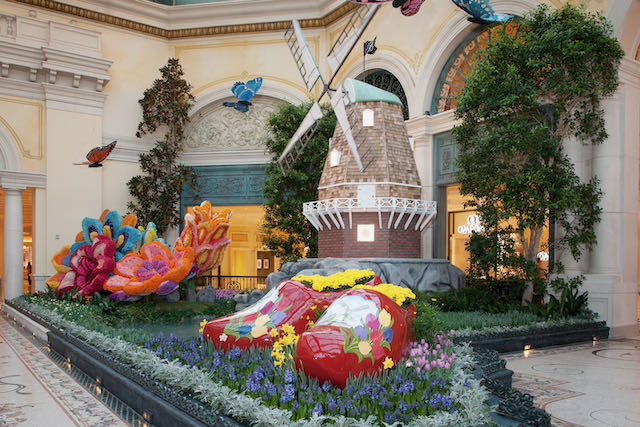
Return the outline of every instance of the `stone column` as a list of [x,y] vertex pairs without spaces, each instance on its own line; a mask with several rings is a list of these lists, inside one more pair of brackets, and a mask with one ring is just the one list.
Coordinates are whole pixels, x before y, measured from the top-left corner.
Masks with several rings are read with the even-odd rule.
[[[583,183],[588,182],[592,176],[591,164],[592,160],[592,146],[590,143],[586,144],[572,137],[565,140],[563,146],[566,153],[569,158],[574,165],[575,173]],[[589,263],[590,254],[586,249],[582,251],[580,259],[576,262],[568,248],[562,248],[556,252],[556,260],[561,261],[565,268],[565,276],[570,277],[588,273]],[[558,228],[556,232],[558,236],[563,231]]]
[[2,279],[3,295],[5,300],[11,299],[23,294],[23,286],[24,282],[23,271],[23,235],[22,192],[26,187],[17,185],[13,186],[3,186],[4,196],[4,276]]

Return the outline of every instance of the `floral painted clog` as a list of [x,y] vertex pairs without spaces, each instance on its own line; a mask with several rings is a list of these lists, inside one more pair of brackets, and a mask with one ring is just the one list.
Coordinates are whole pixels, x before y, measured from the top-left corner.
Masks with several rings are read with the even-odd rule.
[[342,296],[333,302],[311,329],[303,333],[298,340],[294,358],[297,367],[304,371],[306,375],[316,378],[321,382],[328,381],[338,387],[345,387],[348,377],[357,377],[361,374],[369,375],[382,370],[385,360],[396,362],[401,359],[409,341],[413,338],[413,320],[415,316],[415,307],[411,305],[405,309],[382,293],[369,289],[351,289],[344,292]]
[[272,289],[261,299],[251,306],[230,315],[210,321],[205,326],[203,332],[204,337],[225,350],[236,347],[242,348],[257,347],[265,348],[273,345],[273,337],[277,335],[284,324],[288,324],[295,328],[297,334],[302,333],[310,322],[314,322],[318,314],[326,308],[346,291],[332,292],[318,292],[295,280],[288,280],[279,284]]

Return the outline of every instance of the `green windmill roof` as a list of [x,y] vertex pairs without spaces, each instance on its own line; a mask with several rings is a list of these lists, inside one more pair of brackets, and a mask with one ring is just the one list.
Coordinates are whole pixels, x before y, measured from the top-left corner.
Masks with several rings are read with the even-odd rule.
[[361,81],[353,79],[345,79],[344,86],[349,95],[350,102],[382,101],[396,104],[402,106],[400,99],[395,95],[389,92]]

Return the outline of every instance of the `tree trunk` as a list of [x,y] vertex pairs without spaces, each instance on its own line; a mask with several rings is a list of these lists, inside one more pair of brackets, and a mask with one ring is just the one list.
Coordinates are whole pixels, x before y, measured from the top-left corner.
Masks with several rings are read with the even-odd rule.
[[[537,262],[537,255],[542,234],[542,227],[536,227],[531,229],[528,243],[524,237],[524,232],[520,236],[523,244],[526,260],[535,263]],[[522,306],[526,306],[532,301],[534,292],[533,280],[527,280],[525,289],[522,297],[521,304]]]

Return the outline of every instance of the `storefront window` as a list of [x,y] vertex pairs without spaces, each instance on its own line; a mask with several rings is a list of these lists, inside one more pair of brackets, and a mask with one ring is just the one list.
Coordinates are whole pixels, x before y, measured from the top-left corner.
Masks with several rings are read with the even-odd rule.
[[[446,186],[447,222],[447,256],[451,263],[466,272],[469,267],[469,254],[466,247],[472,232],[484,232],[484,227],[476,210],[464,207],[465,202],[469,201],[470,197],[460,194],[460,184]],[[539,251],[537,255],[537,265],[543,271],[547,271],[549,262],[548,242],[549,238],[549,228],[547,226],[543,228]],[[524,247],[517,234],[511,237],[516,241],[515,250],[524,256]],[[525,239],[528,239],[529,234],[528,229],[525,233]],[[512,225],[515,225],[515,220],[511,220]]]

